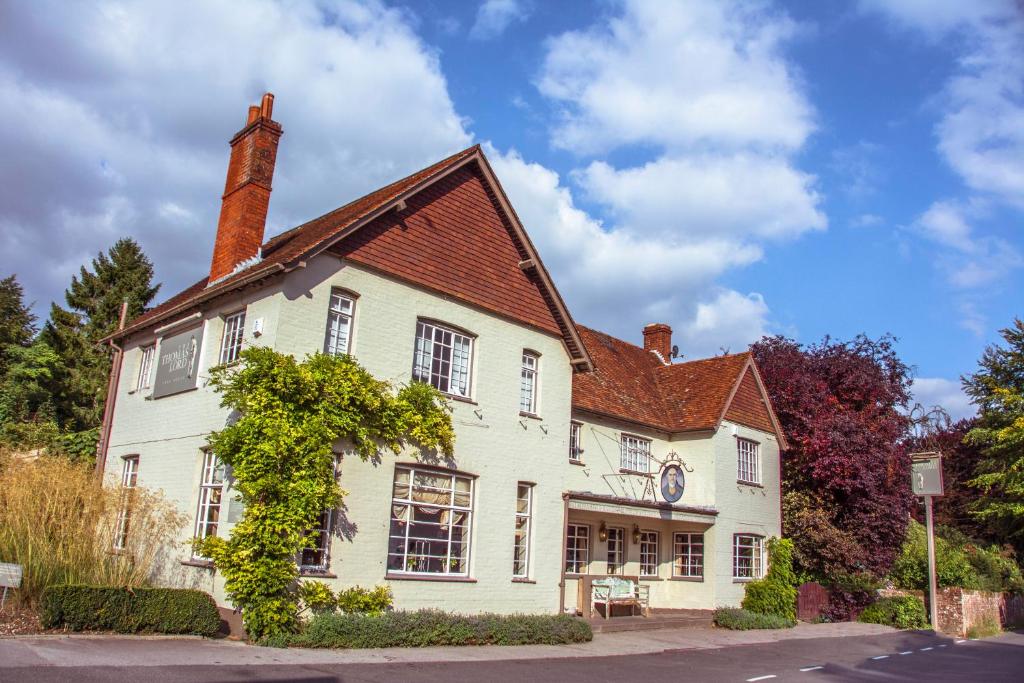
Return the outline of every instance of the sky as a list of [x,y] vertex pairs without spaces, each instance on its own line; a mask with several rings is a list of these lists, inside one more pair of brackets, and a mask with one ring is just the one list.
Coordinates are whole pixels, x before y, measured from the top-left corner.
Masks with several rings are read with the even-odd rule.
[[124,235],[134,237],[154,261],[162,299],[201,278],[208,268],[232,135],[244,124],[247,107],[268,90],[276,94],[275,117],[284,126],[267,229],[268,238],[472,144],[480,143],[577,321],[637,343],[647,322],[668,322],[685,359],[739,351],[765,334],[781,334],[804,342],[892,334],[915,376],[914,397],[926,406],[941,405],[957,418],[973,412],[958,383],[1014,317],[1024,313],[1024,6],[1019,0],[891,0],[542,2],[538,0],[343,2],[248,0],[243,11],[236,2],[0,2],[0,277],[16,272],[41,318],[83,264]]

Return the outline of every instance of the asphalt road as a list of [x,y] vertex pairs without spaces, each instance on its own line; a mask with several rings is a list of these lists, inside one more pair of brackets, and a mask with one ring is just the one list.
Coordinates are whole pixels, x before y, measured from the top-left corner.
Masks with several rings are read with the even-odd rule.
[[702,681],[798,681],[812,683],[819,681],[985,681],[1024,681],[1024,631],[984,640],[959,642],[927,633],[898,633],[864,637],[808,639],[714,649],[666,651],[647,655],[558,659],[396,664],[311,664],[242,666],[226,665],[126,666],[42,666],[5,669],[0,661],[0,681],[6,683],[63,681],[153,683],[189,682],[280,681],[311,683],[400,682],[446,683],[512,681],[519,683],[622,682]]

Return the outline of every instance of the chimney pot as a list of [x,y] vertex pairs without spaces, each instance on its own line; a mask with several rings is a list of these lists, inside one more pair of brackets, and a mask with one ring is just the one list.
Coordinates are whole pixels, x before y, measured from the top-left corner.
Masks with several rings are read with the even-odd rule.
[[256,105],[251,105],[248,110],[248,117],[246,125],[250,125],[255,122],[260,115],[260,107]]
[[672,347],[672,331],[669,325],[662,323],[653,323],[647,325],[643,328],[644,344],[645,351],[649,351],[656,352],[662,361],[667,364],[671,363],[672,357],[671,351]]
[[268,92],[263,95],[261,106],[261,116],[266,119],[271,119],[273,111],[274,95]]

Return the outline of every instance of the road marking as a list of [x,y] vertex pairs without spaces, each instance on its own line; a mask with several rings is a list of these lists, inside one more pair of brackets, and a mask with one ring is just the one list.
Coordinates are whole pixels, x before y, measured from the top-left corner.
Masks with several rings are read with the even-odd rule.
[[947,647],[947,644],[941,644],[937,647],[943,648]]
[[897,654],[901,655],[909,655],[913,653],[913,651],[904,651]]
[[954,642],[957,644],[959,644],[965,642],[967,641],[963,639],[959,639]]
[[873,660],[880,660],[885,659],[889,657],[889,655],[879,655],[881,656],[877,656],[870,658]]
[[751,683],[764,680],[776,678],[776,675],[765,675],[762,676],[746,679],[747,683]]
[[932,647],[923,647],[925,648],[921,648],[920,651],[929,651],[935,649]]
[[802,672],[806,672],[823,669],[825,667],[818,665],[816,666],[805,667],[800,669],[798,669]]

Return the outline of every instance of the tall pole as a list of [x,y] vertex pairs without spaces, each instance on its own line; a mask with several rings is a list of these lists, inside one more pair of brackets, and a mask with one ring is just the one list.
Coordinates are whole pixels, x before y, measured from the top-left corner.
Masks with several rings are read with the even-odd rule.
[[927,543],[929,581],[929,598],[931,627],[934,631],[938,632],[937,589],[934,532],[932,495],[924,496],[926,511]]

